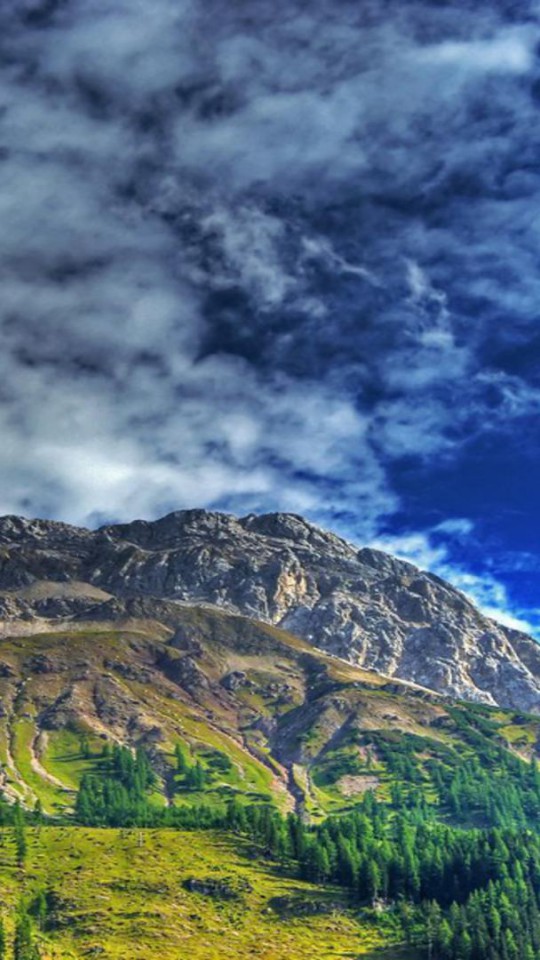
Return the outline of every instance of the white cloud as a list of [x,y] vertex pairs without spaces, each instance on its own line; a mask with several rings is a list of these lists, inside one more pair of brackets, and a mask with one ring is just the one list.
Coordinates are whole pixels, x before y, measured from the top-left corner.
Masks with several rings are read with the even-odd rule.
[[432,545],[429,536],[421,532],[412,532],[399,535],[387,535],[375,539],[369,545],[375,549],[382,550],[423,569],[435,572],[445,561],[447,557],[447,549],[442,545]]
[[459,68],[476,73],[481,72],[511,73],[522,74],[530,71],[534,58],[534,47],[531,32],[522,30],[512,31],[505,29],[504,33],[485,40],[473,40],[460,42],[448,41],[427,47],[417,56],[420,62]]
[[[48,514],[88,523],[96,515],[122,519],[186,505],[239,505],[239,509],[294,509],[324,521],[357,516],[356,528],[372,538],[381,519],[400,505],[388,479],[388,462],[406,456],[425,460],[457,456],[464,441],[539,411],[538,391],[519,374],[482,368],[484,337],[526,335],[538,304],[537,226],[531,217],[539,192],[529,143],[537,112],[523,74],[529,69],[539,30],[531,18],[511,29],[493,4],[393,4],[382,14],[376,4],[224,4],[218,0],[70,0],[37,27],[23,24],[23,13],[41,9],[37,0],[0,8],[0,39],[9,49],[0,72],[3,135],[0,251],[2,267],[0,479],[5,510]],[[394,546],[427,563],[445,565],[440,546],[414,538]]]
[[453,518],[442,521],[433,527],[433,532],[445,534],[457,537],[467,537],[473,532],[474,528],[472,521],[466,518]]
[[282,220],[263,212],[257,206],[238,206],[234,211],[222,207],[214,208],[211,213],[201,218],[200,225],[204,231],[218,235],[225,261],[222,274],[214,273],[208,278],[210,283],[226,287],[239,282],[253,297],[258,306],[264,309],[275,308],[298,289],[298,280],[288,272],[284,259],[285,228]]
[[335,251],[328,239],[314,236],[302,237],[302,246],[306,260],[312,260],[320,262],[327,268],[339,274],[344,274],[358,277],[369,282],[377,284],[378,280],[371,271],[361,265],[350,262]]

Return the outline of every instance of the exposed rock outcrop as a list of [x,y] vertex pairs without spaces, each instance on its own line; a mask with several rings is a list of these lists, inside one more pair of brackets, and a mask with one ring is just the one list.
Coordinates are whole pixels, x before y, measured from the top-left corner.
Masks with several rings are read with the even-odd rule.
[[[108,526],[94,532],[51,522],[10,517],[0,518],[0,611],[3,633],[19,618],[114,618],[139,609],[142,616],[149,597],[164,602],[214,605],[281,627],[340,658],[390,676],[414,682],[454,697],[506,705],[540,713],[540,649],[533,639],[485,618],[462,594],[438,578],[372,548],[360,549],[294,515],[274,514],[241,518],[200,510],[177,512],[157,521]],[[177,682],[192,686],[200,683],[188,656],[178,666]],[[192,655],[191,638],[179,636],[173,645]],[[46,582],[48,589],[36,588]]]

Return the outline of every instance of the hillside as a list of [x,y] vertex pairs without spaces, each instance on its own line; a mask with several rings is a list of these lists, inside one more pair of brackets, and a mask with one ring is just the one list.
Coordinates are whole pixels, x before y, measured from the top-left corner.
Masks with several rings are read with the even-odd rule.
[[[190,957],[194,960],[304,960],[315,951],[322,960],[356,956],[384,960],[406,960],[414,955],[394,949],[388,954],[383,945],[393,939],[391,933],[378,930],[373,918],[360,918],[346,895],[333,888],[323,887],[279,874],[270,863],[254,863],[238,845],[222,835],[204,832],[185,834],[174,831],[103,830],[48,827],[29,833],[29,850],[23,876],[16,862],[15,848],[8,835],[3,837],[0,852],[0,884],[3,907],[15,912],[22,894],[31,912],[45,890],[50,904],[45,921],[35,935],[43,956],[63,960],[102,956],[115,960],[145,960],[154,955],[166,960]],[[214,892],[211,884],[222,883],[221,891]]]
[[493,750],[505,749],[504,757],[529,759],[536,754],[540,732],[540,718],[517,711],[455,703],[427,690],[366,671],[311,648],[305,641],[276,628],[212,608],[139,601],[127,603],[124,621],[80,621],[59,623],[57,629],[4,638],[0,644],[0,753],[4,793],[31,808],[38,798],[48,814],[70,809],[82,774],[92,769],[103,742],[145,747],[159,776],[154,789],[158,802],[175,805],[197,800],[197,791],[187,790],[175,773],[175,746],[181,744],[191,765],[200,762],[206,773],[204,795],[219,801],[237,793],[272,800],[284,811],[302,810],[315,817],[348,808],[369,789],[386,796],[396,776],[389,747],[396,740],[410,757],[420,781],[431,785],[436,765],[447,771],[473,757],[491,771]]
[[[534,693],[538,679],[533,641],[488,623],[451,587],[387,556],[357,550],[293,517],[232,518],[198,512],[92,532],[50,523],[3,518],[2,530],[0,674],[0,952],[1,960],[77,960],[99,956],[134,960],[177,959],[302,960],[311,953],[326,960],[361,957],[391,960],[533,960],[540,945],[540,722]],[[443,692],[401,676],[416,641],[400,605],[405,594],[423,601],[426,645],[410,676],[437,657],[434,631],[465,630],[447,650],[449,669],[468,677],[464,698],[453,683]],[[481,654],[500,687],[472,687],[473,663]],[[358,646],[359,609],[375,618],[362,656]],[[328,624],[317,637],[301,629],[302,617]],[[373,611],[387,618],[395,633],[386,635]],[[349,647],[344,644],[342,613],[347,606]],[[488,911],[490,927],[479,921]]]
[[277,626],[338,657],[378,673],[409,681],[457,698],[540,712],[540,651],[533,639],[487,619],[461,594],[442,580],[378,551],[357,548],[293,515],[274,514],[241,518],[198,510],[175,513],[153,523],[141,521],[89,531],[57,523],[6,517],[0,520],[0,615],[5,633],[20,629],[20,619],[44,628],[60,619],[114,620],[126,615],[126,601],[149,598],[191,604],[207,604]]

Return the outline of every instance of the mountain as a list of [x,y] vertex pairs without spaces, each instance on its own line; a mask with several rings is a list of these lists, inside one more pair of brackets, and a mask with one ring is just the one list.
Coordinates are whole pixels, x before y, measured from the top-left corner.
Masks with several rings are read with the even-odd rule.
[[[138,522],[91,531],[51,522],[8,517],[0,520],[0,954],[4,923],[9,952],[27,934],[32,940],[25,957],[145,959],[158,953],[163,958],[298,960],[312,954],[331,960],[353,955],[382,960],[485,960],[534,960],[540,947],[540,728],[535,641],[486,620],[451,586],[385,554],[352,546],[292,515],[234,517],[193,510],[150,523]],[[490,930],[477,919],[490,906]]]
[[59,620],[113,620],[138,613],[150,599],[174,603],[167,616],[172,627],[179,604],[203,604],[262,623],[274,625],[345,661],[386,676],[418,684],[451,697],[540,712],[540,648],[533,639],[484,617],[461,593],[437,577],[379,551],[354,546],[292,514],[273,514],[240,518],[201,510],[175,512],[155,522],[136,521],[91,531],[53,522],[9,517],[0,518],[0,613],[3,631],[44,629]]
[[[430,765],[463,764],[475,752],[485,755],[485,768],[495,744],[526,760],[535,755],[540,733],[536,642],[485,619],[451,586],[383,553],[354,547],[292,515],[273,515],[240,519],[203,510],[172,514],[152,524],[141,521],[91,532],[63,524],[10,517],[0,519],[0,759],[4,793],[31,808],[38,798],[48,814],[70,809],[82,774],[89,769],[81,742],[94,754],[107,742],[145,748],[158,775],[156,797],[165,805],[193,798],[179,791],[174,764],[175,744],[182,743],[193,764],[201,763],[206,775],[204,795],[218,798],[239,793],[272,799],[282,809],[317,817],[347,808],[368,789],[382,789],[394,779],[391,744],[397,739],[430,782]],[[497,702],[499,709],[484,716],[480,711]]]

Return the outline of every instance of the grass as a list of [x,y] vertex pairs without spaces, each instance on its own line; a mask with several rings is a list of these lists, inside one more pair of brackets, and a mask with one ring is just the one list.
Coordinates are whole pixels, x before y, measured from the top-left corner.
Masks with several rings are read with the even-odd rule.
[[[398,960],[397,947],[381,955],[380,949],[391,946],[390,937],[371,922],[360,920],[337,889],[316,887],[279,874],[272,864],[246,858],[242,841],[215,833],[185,833],[168,830],[105,830],[65,827],[45,827],[29,831],[29,852],[24,872],[16,867],[11,830],[0,831],[0,898],[11,915],[21,896],[28,905],[45,886],[53,891],[59,906],[56,927],[43,936],[44,955],[59,960],[78,960],[90,956],[103,956],[110,960],[186,960],[305,960],[309,957],[325,960],[365,957]],[[186,890],[183,883],[190,878],[225,880],[240,888],[239,900],[227,901]],[[272,907],[273,900],[284,897],[292,904],[307,900],[328,904],[329,913],[285,916]]]
[[30,718],[21,718],[14,721],[12,728],[12,749],[14,762],[18,772],[34,796],[40,800],[46,813],[56,813],[69,804],[69,798],[65,791],[40,775],[34,768],[32,764],[32,745],[36,730],[34,721]]
[[[356,799],[341,792],[342,776],[378,775],[377,797],[389,801],[392,782],[408,788],[399,764],[406,755],[412,761],[429,803],[436,799],[427,774],[434,760],[448,767],[477,754],[480,747],[499,746],[502,741],[529,754],[538,734],[539,720],[508,711],[446,705],[409,694],[402,697],[368,673],[320,654],[305,656],[309,647],[276,629],[198,610],[188,614],[208,647],[201,661],[212,683],[189,691],[154,671],[152,683],[135,678],[159,664],[163,645],[143,632],[94,630],[5,640],[3,652],[17,668],[16,679],[6,684],[5,703],[15,705],[0,723],[0,762],[7,766],[10,748],[18,776],[28,789],[27,803],[37,795],[49,814],[68,809],[84,772],[101,769],[98,754],[104,741],[137,744],[147,735],[160,778],[151,799],[162,805],[175,789],[173,747],[181,742],[191,763],[200,760],[209,778],[203,793],[183,789],[183,777],[177,776],[174,803],[218,803],[235,791],[248,803],[270,797],[285,811],[292,808],[293,795],[305,794],[305,810],[314,820],[352,808]],[[249,856],[242,841],[220,834],[125,830],[92,830],[65,825],[30,831],[29,855],[24,873],[15,866],[11,831],[0,832],[0,897],[9,918],[21,897],[29,904],[40,888],[52,887],[59,897],[59,923],[43,945],[43,957],[71,960],[102,956],[108,960],[242,960],[354,960],[365,957],[393,960],[419,960],[393,943],[391,929],[353,912],[338,890],[315,888],[278,873],[272,863]],[[187,892],[182,883],[191,877],[233,878],[246,883],[244,894],[234,902]],[[333,912],[282,916],[271,905],[276,896],[297,900],[309,898],[335,903]],[[35,744],[48,705],[52,705],[69,690],[66,712],[56,717],[69,726],[40,733],[38,752],[44,774],[40,775],[33,760]],[[274,718],[284,764],[289,765],[296,789],[287,793],[285,772],[272,755],[273,737],[259,722],[261,715]],[[234,701],[218,682],[230,669],[243,670],[252,686],[241,686]],[[48,654],[58,669],[28,674],[28,652]],[[7,770],[10,789],[21,789]],[[102,698],[102,713],[97,708],[96,689]],[[365,748],[373,752],[368,771]]]
[[[95,762],[88,756],[84,756],[82,735],[70,729],[65,729],[47,732],[44,750],[40,760],[46,771],[60,780],[70,789],[77,790],[83,775],[91,770]],[[91,756],[98,754],[103,746],[103,742],[100,738],[84,734]]]
[[154,715],[164,715],[168,721],[172,721],[183,734],[183,740],[189,743],[191,752],[195,757],[200,752],[210,748],[229,757],[237,773],[225,778],[232,784],[241,782],[244,790],[262,794],[267,797],[273,796],[274,773],[263,763],[242,748],[236,739],[206,722],[192,712],[182,703],[170,700],[166,701],[156,695],[154,690],[135,681],[130,681],[125,684],[147,705]]
[[538,737],[538,726],[532,725],[527,726],[514,724],[509,724],[499,728],[498,733],[511,745],[517,747],[526,747],[530,748],[534,746]]

